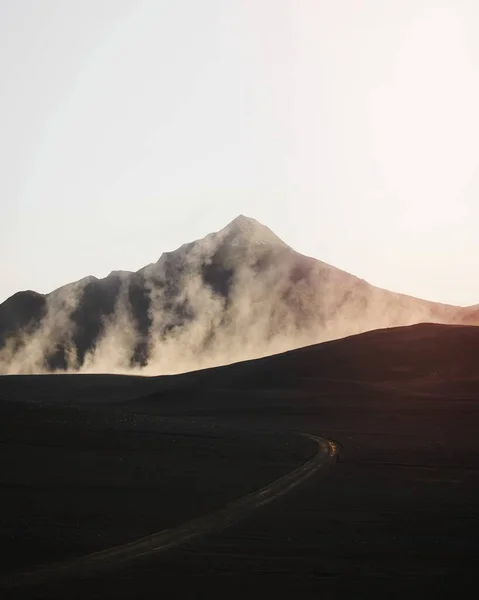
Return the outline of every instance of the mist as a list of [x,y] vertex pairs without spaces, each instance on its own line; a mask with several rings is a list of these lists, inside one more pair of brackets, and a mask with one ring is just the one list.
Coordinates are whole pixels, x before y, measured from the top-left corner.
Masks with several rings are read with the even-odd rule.
[[278,238],[267,228],[252,219],[239,217],[221,231],[162,255],[158,261],[136,272],[114,272],[102,280],[90,277],[65,286],[44,297],[43,314],[37,319],[26,318],[24,325],[4,337],[0,352],[0,374],[35,373],[115,373],[151,375],[174,374],[256,358],[373,329],[425,322],[456,323],[466,319],[465,309],[428,302],[375,288],[364,281],[322,262],[297,253]]

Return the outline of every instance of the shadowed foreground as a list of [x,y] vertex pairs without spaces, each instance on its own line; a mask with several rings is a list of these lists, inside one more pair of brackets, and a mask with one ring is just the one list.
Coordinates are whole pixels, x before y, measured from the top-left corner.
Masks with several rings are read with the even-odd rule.
[[[310,457],[314,450],[298,435],[286,432],[302,431],[336,440],[340,445],[340,461],[322,477],[312,477],[297,488],[226,529],[207,534],[172,550],[88,576],[54,580],[35,586],[7,590],[16,598],[153,598],[169,589],[178,597],[235,597],[288,594],[297,597],[331,598],[358,595],[401,597],[450,597],[477,582],[477,539],[479,531],[479,451],[477,441],[479,408],[477,363],[479,336],[478,328],[425,325],[374,332],[265,359],[183,376],[130,382],[131,391],[114,403],[116,379],[43,378],[41,382],[26,378],[0,379],[0,394],[10,400],[3,404],[2,436],[10,453],[1,464],[10,465],[19,461],[32,489],[45,484],[49,464],[37,452],[32,473],[25,466],[27,455],[19,448],[21,435],[59,439],[58,449],[48,449],[56,457],[77,436],[84,451],[91,446],[93,459],[78,456],[74,471],[81,480],[82,465],[90,464],[89,478],[126,478],[131,500],[127,511],[118,490],[92,494],[88,511],[78,529],[83,542],[76,547],[75,554],[95,549],[94,537],[87,533],[97,518],[97,529],[126,540],[138,524],[153,531],[236,498],[248,489],[256,489]],[[56,539],[49,516],[43,524],[37,519],[41,508],[37,489],[30,504],[11,500],[2,529],[2,545],[18,549],[10,568],[39,562],[34,548],[29,555],[28,529],[36,526],[46,540]],[[61,406],[62,394],[80,403],[79,387],[90,390],[82,396],[90,408],[81,411]],[[57,487],[64,506],[75,498],[81,485],[69,491],[67,480]],[[194,430],[198,437],[182,442],[180,454],[171,440]],[[20,486],[2,476],[4,497]],[[113,457],[122,457],[129,465],[112,473]],[[91,423],[103,422],[100,442]],[[58,405],[44,407],[47,396]],[[52,413],[59,422],[48,429]],[[125,422],[118,430],[107,424]],[[65,551],[60,539],[55,552]],[[102,385],[101,395],[95,396],[95,387]],[[32,405],[17,403],[30,397]],[[168,430],[176,433],[166,443]],[[214,431],[215,441],[207,441]]]

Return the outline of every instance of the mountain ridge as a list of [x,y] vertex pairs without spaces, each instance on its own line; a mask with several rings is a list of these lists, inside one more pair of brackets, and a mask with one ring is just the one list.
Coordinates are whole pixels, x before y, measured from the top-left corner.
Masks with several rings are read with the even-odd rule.
[[372,286],[364,280],[326,263],[296,252],[268,228],[254,219],[240,215],[221,230],[162,254],[157,261],[134,271],[115,270],[103,278],[88,276],[45,294],[28,291],[18,292],[0,305],[0,373],[26,373],[51,371],[173,373],[263,356],[368,330],[427,321],[442,323],[479,323],[479,310],[430,302]]

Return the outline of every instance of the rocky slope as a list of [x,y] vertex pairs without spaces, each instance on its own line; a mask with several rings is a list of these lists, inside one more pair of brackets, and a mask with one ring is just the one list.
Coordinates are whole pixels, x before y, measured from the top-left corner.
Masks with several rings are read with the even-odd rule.
[[252,358],[373,329],[424,322],[479,324],[479,307],[466,309],[429,302],[379,289],[356,277],[322,262],[297,253],[266,227],[254,220],[240,216],[222,230],[162,255],[158,261],[136,272],[115,271],[103,279],[88,277],[60,288],[47,295],[27,291],[16,294],[0,305],[0,373],[27,373],[53,371],[120,372],[139,370],[146,374],[173,373]]

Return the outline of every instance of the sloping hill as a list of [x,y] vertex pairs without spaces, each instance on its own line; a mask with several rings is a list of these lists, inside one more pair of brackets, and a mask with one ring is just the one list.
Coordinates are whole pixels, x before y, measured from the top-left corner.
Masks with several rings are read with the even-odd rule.
[[292,387],[296,389],[323,388],[329,382],[388,384],[395,387],[405,385],[410,389],[456,385],[460,383],[479,381],[477,358],[479,354],[479,326],[442,325],[426,323],[403,327],[399,327],[376,330],[251,361],[186,374],[180,378],[171,378],[171,382],[183,388],[222,389],[239,389],[263,387],[281,389]]

